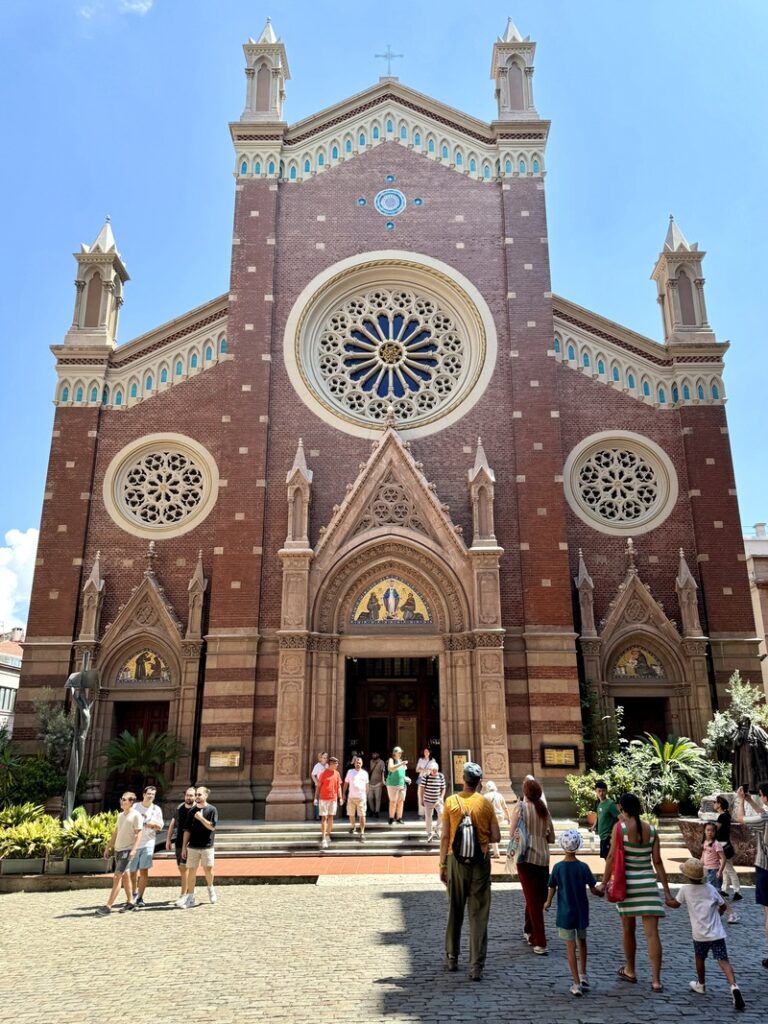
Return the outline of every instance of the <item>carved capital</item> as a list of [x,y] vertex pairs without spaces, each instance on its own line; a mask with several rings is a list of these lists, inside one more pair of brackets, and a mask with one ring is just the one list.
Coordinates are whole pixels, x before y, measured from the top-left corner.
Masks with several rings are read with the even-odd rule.
[[278,636],[279,650],[286,650],[307,649],[309,646],[309,638],[308,634],[286,634]]
[[181,647],[183,658],[195,660],[199,660],[203,644],[202,641],[183,641]]
[[309,649],[313,651],[325,653],[338,653],[339,648],[340,638],[336,636],[318,636],[310,637]]
[[601,651],[602,644],[602,640],[598,639],[587,639],[581,638],[580,641],[582,652],[585,656],[599,656]]
[[475,639],[473,635],[465,633],[463,634],[447,634],[442,637],[445,651],[462,651],[474,649],[475,645]]
[[474,632],[475,645],[479,648],[503,648],[504,642],[504,630],[497,632]]
[[683,640],[682,644],[684,653],[689,657],[705,656],[707,652],[708,641],[705,639],[692,639],[688,638]]

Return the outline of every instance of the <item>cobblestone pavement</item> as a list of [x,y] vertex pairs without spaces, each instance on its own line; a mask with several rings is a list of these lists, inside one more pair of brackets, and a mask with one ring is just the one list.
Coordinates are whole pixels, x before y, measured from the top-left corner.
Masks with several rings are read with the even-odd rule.
[[164,901],[175,893],[149,889],[150,906],[141,912],[97,918],[92,914],[104,899],[99,890],[0,895],[0,1018],[20,1024],[142,1024],[159,1021],[229,1024],[262,1021],[301,1024],[352,1024],[382,1021],[434,1023],[475,1020],[581,1024],[660,1024],[696,1017],[765,1022],[768,1005],[768,973],[759,962],[768,953],[762,931],[762,915],[749,888],[738,908],[742,922],[729,927],[729,953],[748,1005],[745,1014],[735,1014],[721,971],[708,961],[708,993],[701,997],[687,991],[694,974],[687,912],[671,910],[662,925],[665,992],[652,996],[641,936],[638,963],[639,984],[631,986],[614,976],[620,962],[620,927],[614,907],[593,899],[589,935],[591,992],[582,999],[572,998],[562,944],[556,937],[553,911],[548,921],[551,955],[537,958],[521,941],[522,897],[517,885],[494,885],[488,962],[483,983],[469,983],[465,969],[448,976],[441,966],[446,897],[436,880],[373,876],[322,878],[317,884],[221,886],[218,903],[180,912]]

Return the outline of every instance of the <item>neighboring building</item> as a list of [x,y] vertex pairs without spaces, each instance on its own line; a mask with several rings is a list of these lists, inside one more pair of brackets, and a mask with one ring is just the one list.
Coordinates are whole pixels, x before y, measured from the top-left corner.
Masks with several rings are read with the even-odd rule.
[[760,640],[760,653],[763,685],[768,697],[768,536],[765,523],[757,523],[754,527],[754,533],[750,535],[745,534],[744,542],[755,622]]
[[5,633],[0,633],[0,730],[4,729],[9,736],[13,734],[14,718],[22,661],[24,633],[21,628],[15,628]]
[[121,729],[171,730],[191,752],[179,765],[174,784],[208,777],[226,814],[300,819],[311,810],[308,777],[317,751],[404,747],[411,758],[428,742],[450,772],[452,752],[470,751],[502,789],[534,770],[557,802],[573,755],[583,756],[579,678],[596,686],[608,710],[621,701],[630,733],[646,728],[700,736],[735,667],[754,680],[760,673],[724,404],[722,344],[708,323],[701,253],[671,221],[653,271],[663,320],[663,343],[657,343],[551,292],[544,197],[548,124],[534,108],[533,44],[510,24],[492,49],[498,117],[489,125],[413,90],[392,77],[290,126],[281,117],[289,61],[271,26],[245,45],[247,104],[231,130],[235,155],[235,209],[230,291],[117,348],[117,321],[128,276],[109,223],[78,254],[74,319],[57,356],[56,413],[24,663],[16,735],[34,743],[33,695],[39,686],[59,687],[86,652],[102,677],[89,738],[94,803],[105,796],[94,753]]

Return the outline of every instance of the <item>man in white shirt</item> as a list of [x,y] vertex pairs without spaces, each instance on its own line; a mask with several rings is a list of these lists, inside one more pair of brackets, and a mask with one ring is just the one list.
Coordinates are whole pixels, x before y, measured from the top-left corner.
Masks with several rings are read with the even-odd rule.
[[313,802],[313,817],[316,821],[319,818],[318,803],[316,796],[319,778],[322,773],[328,766],[328,752],[319,752],[317,762],[313,768],[311,773],[311,777],[315,794],[315,798]]
[[356,831],[356,815],[359,819],[360,827],[360,841],[365,843],[365,835],[367,796],[369,781],[369,774],[362,767],[362,758],[357,756],[353,758],[353,767],[349,769],[344,780],[344,797],[347,801],[348,814],[350,822],[350,834],[354,835]]
[[144,895],[148,882],[149,870],[152,866],[157,833],[162,830],[164,822],[161,810],[154,802],[156,791],[155,786],[145,786],[142,801],[135,804],[134,808],[142,818],[142,834],[137,850],[129,865],[134,904],[138,910],[145,906]]

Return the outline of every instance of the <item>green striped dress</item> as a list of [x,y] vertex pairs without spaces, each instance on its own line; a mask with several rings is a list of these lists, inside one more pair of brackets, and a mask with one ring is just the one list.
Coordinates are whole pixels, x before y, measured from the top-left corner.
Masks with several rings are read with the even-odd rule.
[[621,916],[665,916],[665,910],[662,902],[652,861],[652,850],[656,835],[656,828],[651,824],[648,842],[632,842],[628,840],[627,825],[622,823],[622,834],[624,849],[627,885],[627,898],[616,905]]

